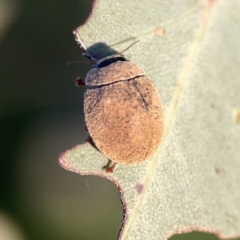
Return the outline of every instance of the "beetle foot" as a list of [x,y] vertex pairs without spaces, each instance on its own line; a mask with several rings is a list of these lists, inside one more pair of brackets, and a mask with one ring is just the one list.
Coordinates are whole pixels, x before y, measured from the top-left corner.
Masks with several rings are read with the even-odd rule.
[[107,164],[102,168],[105,169],[106,172],[109,173],[113,173],[115,166],[116,168],[117,163],[110,160],[109,160]]

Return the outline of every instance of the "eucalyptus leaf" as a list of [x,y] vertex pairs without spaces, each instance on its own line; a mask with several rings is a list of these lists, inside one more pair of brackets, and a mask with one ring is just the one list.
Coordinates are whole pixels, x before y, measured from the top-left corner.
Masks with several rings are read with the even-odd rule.
[[120,191],[125,213],[118,239],[126,240],[147,239],[166,239],[175,233],[197,230],[211,232],[222,238],[231,238],[240,236],[240,39],[240,2],[236,0],[229,1],[225,0],[199,0],[195,1],[189,0],[174,1],[164,0],[117,1],[105,0],[97,0],[94,4],[92,14],[84,25],[75,30],[76,39],[94,60],[116,52],[120,52],[135,41],[140,41],[124,53],[126,58],[139,65],[156,85],[161,96],[164,111],[165,127],[164,137],[158,149],[151,159],[141,163],[129,165],[117,165],[113,173],[107,173],[102,167],[107,164],[108,159],[88,142],[79,145],[74,148],[63,153],[60,159],[60,163],[64,168],[82,175],[98,175],[111,180],[117,185]]

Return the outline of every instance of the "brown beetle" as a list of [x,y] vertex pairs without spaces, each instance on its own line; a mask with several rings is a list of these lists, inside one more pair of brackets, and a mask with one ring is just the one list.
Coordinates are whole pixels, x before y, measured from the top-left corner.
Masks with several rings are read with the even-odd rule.
[[127,60],[120,54],[116,54],[98,60],[94,67],[88,72],[85,82],[87,89],[84,96],[84,109],[86,125],[90,135],[97,148],[111,160],[116,163],[132,164],[146,160],[155,152],[159,145],[162,137],[164,128],[163,117],[163,113],[159,94],[155,86],[151,80],[145,76],[144,71],[135,64]]

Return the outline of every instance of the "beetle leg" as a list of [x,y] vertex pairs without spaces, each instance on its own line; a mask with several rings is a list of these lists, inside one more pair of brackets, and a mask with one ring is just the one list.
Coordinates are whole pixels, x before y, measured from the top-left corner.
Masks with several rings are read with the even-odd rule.
[[116,168],[117,163],[110,160],[108,160],[108,163],[102,168],[105,169],[106,172],[109,173],[113,173],[115,166]]
[[85,84],[84,80],[80,77],[79,77],[75,79],[75,83],[77,87],[81,86],[85,86]]
[[94,144],[94,143],[91,136],[90,135],[86,138],[85,142],[89,142],[90,144]]

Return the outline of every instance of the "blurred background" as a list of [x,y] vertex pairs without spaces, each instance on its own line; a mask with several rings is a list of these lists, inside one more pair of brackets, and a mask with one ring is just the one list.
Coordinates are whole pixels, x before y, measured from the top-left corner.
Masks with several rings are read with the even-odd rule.
[[[0,0],[0,141],[1,151],[0,162],[0,240],[49,240],[56,239],[61,240],[100,239],[116,239],[122,218],[122,208],[116,187],[108,180],[93,176],[85,177],[62,169],[58,164],[58,157],[60,153],[84,141],[87,135],[84,130],[83,105],[83,96],[84,88],[76,88],[74,79],[79,76],[84,77],[91,68],[91,64],[76,64],[65,66],[68,61],[87,61],[81,56],[82,52],[74,39],[71,31],[83,24],[91,11],[92,1],[88,0],[34,0]],[[218,239],[211,234],[195,233],[180,235],[174,236],[170,239]]]

